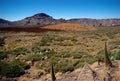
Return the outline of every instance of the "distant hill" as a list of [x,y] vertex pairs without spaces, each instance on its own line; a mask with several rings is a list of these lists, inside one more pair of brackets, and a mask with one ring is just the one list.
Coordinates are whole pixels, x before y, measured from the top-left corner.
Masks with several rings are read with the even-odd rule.
[[21,20],[12,22],[11,21],[3,20],[5,19],[0,19],[0,27],[36,27],[34,26],[39,27],[58,24],[64,23],[68,23],[81,24],[87,26],[99,27],[104,26],[116,26],[120,25],[120,17],[119,19],[113,18],[115,19],[96,19],[82,18],[71,19],[67,20],[63,19],[55,19],[51,16],[48,15],[44,13],[39,13],[32,16],[28,17],[27,17]]
[[117,18],[111,19],[90,19],[86,18],[82,18],[80,19],[71,19],[66,21],[69,23],[75,23],[84,25],[89,26],[97,27],[106,26],[116,26],[120,25],[120,19],[115,19]]

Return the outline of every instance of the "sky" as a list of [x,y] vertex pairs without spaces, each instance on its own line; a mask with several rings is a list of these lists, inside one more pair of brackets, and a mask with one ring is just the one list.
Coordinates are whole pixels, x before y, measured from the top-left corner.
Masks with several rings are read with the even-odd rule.
[[77,18],[88,18],[97,19],[114,18],[120,18],[120,0],[0,0],[0,18],[7,19],[5,20],[15,21],[20,20],[38,13],[45,13],[51,16],[56,19],[62,18],[66,19]]

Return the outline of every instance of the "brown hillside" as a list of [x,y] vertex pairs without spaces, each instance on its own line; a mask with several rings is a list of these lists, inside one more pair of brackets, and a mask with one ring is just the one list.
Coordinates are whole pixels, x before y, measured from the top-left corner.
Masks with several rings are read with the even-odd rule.
[[64,23],[62,24],[60,24],[48,26],[44,27],[46,29],[51,29],[58,30],[69,31],[67,30],[76,31],[82,31],[91,30],[95,30],[97,29],[93,27],[89,27],[82,25],[78,24]]

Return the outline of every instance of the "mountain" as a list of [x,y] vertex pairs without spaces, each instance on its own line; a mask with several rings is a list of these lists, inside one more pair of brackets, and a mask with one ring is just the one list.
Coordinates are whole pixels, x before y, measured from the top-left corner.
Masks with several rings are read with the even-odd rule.
[[116,26],[120,25],[120,19],[90,19],[86,18],[83,18],[79,19],[71,19],[66,22],[71,23],[75,23],[84,25],[89,26],[97,27],[106,26]]
[[12,23],[10,21],[6,20],[0,18],[0,27],[7,27],[11,25]]
[[30,26],[28,27],[33,26],[42,26],[54,24],[55,21],[57,21],[50,16],[44,13],[38,13],[40,14],[36,14],[30,17],[26,17],[26,18],[19,21],[13,22],[14,26]]
[[58,24],[65,23],[66,23],[81,24],[87,26],[99,27],[104,26],[115,26],[120,25],[120,18],[116,19],[96,19],[82,18],[71,19],[67,20],[60,18],[62,19],[55,19],[51,16],[48,15],[44,13],[39,13],[32,16],[28,17],[27,17],[21,20],[12,22],[11,21],[3,20],[5,19],[0,19],[0,27],[36,27],[34,26],[38,27],[42,27],[45,26]]

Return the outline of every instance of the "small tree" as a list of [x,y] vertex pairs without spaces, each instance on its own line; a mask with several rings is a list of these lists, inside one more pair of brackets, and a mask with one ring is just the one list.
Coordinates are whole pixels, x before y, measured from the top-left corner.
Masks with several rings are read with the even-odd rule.
[[51,64],[51,75],[52,81],[55,81],[56,79],[54,72],[54,68],[52,62]]
[[105,59],[104,57],[105,61],[105,66],[108,68],[112,67],[112,63],[109,56],[107,49],[107,45],[105,41]]

